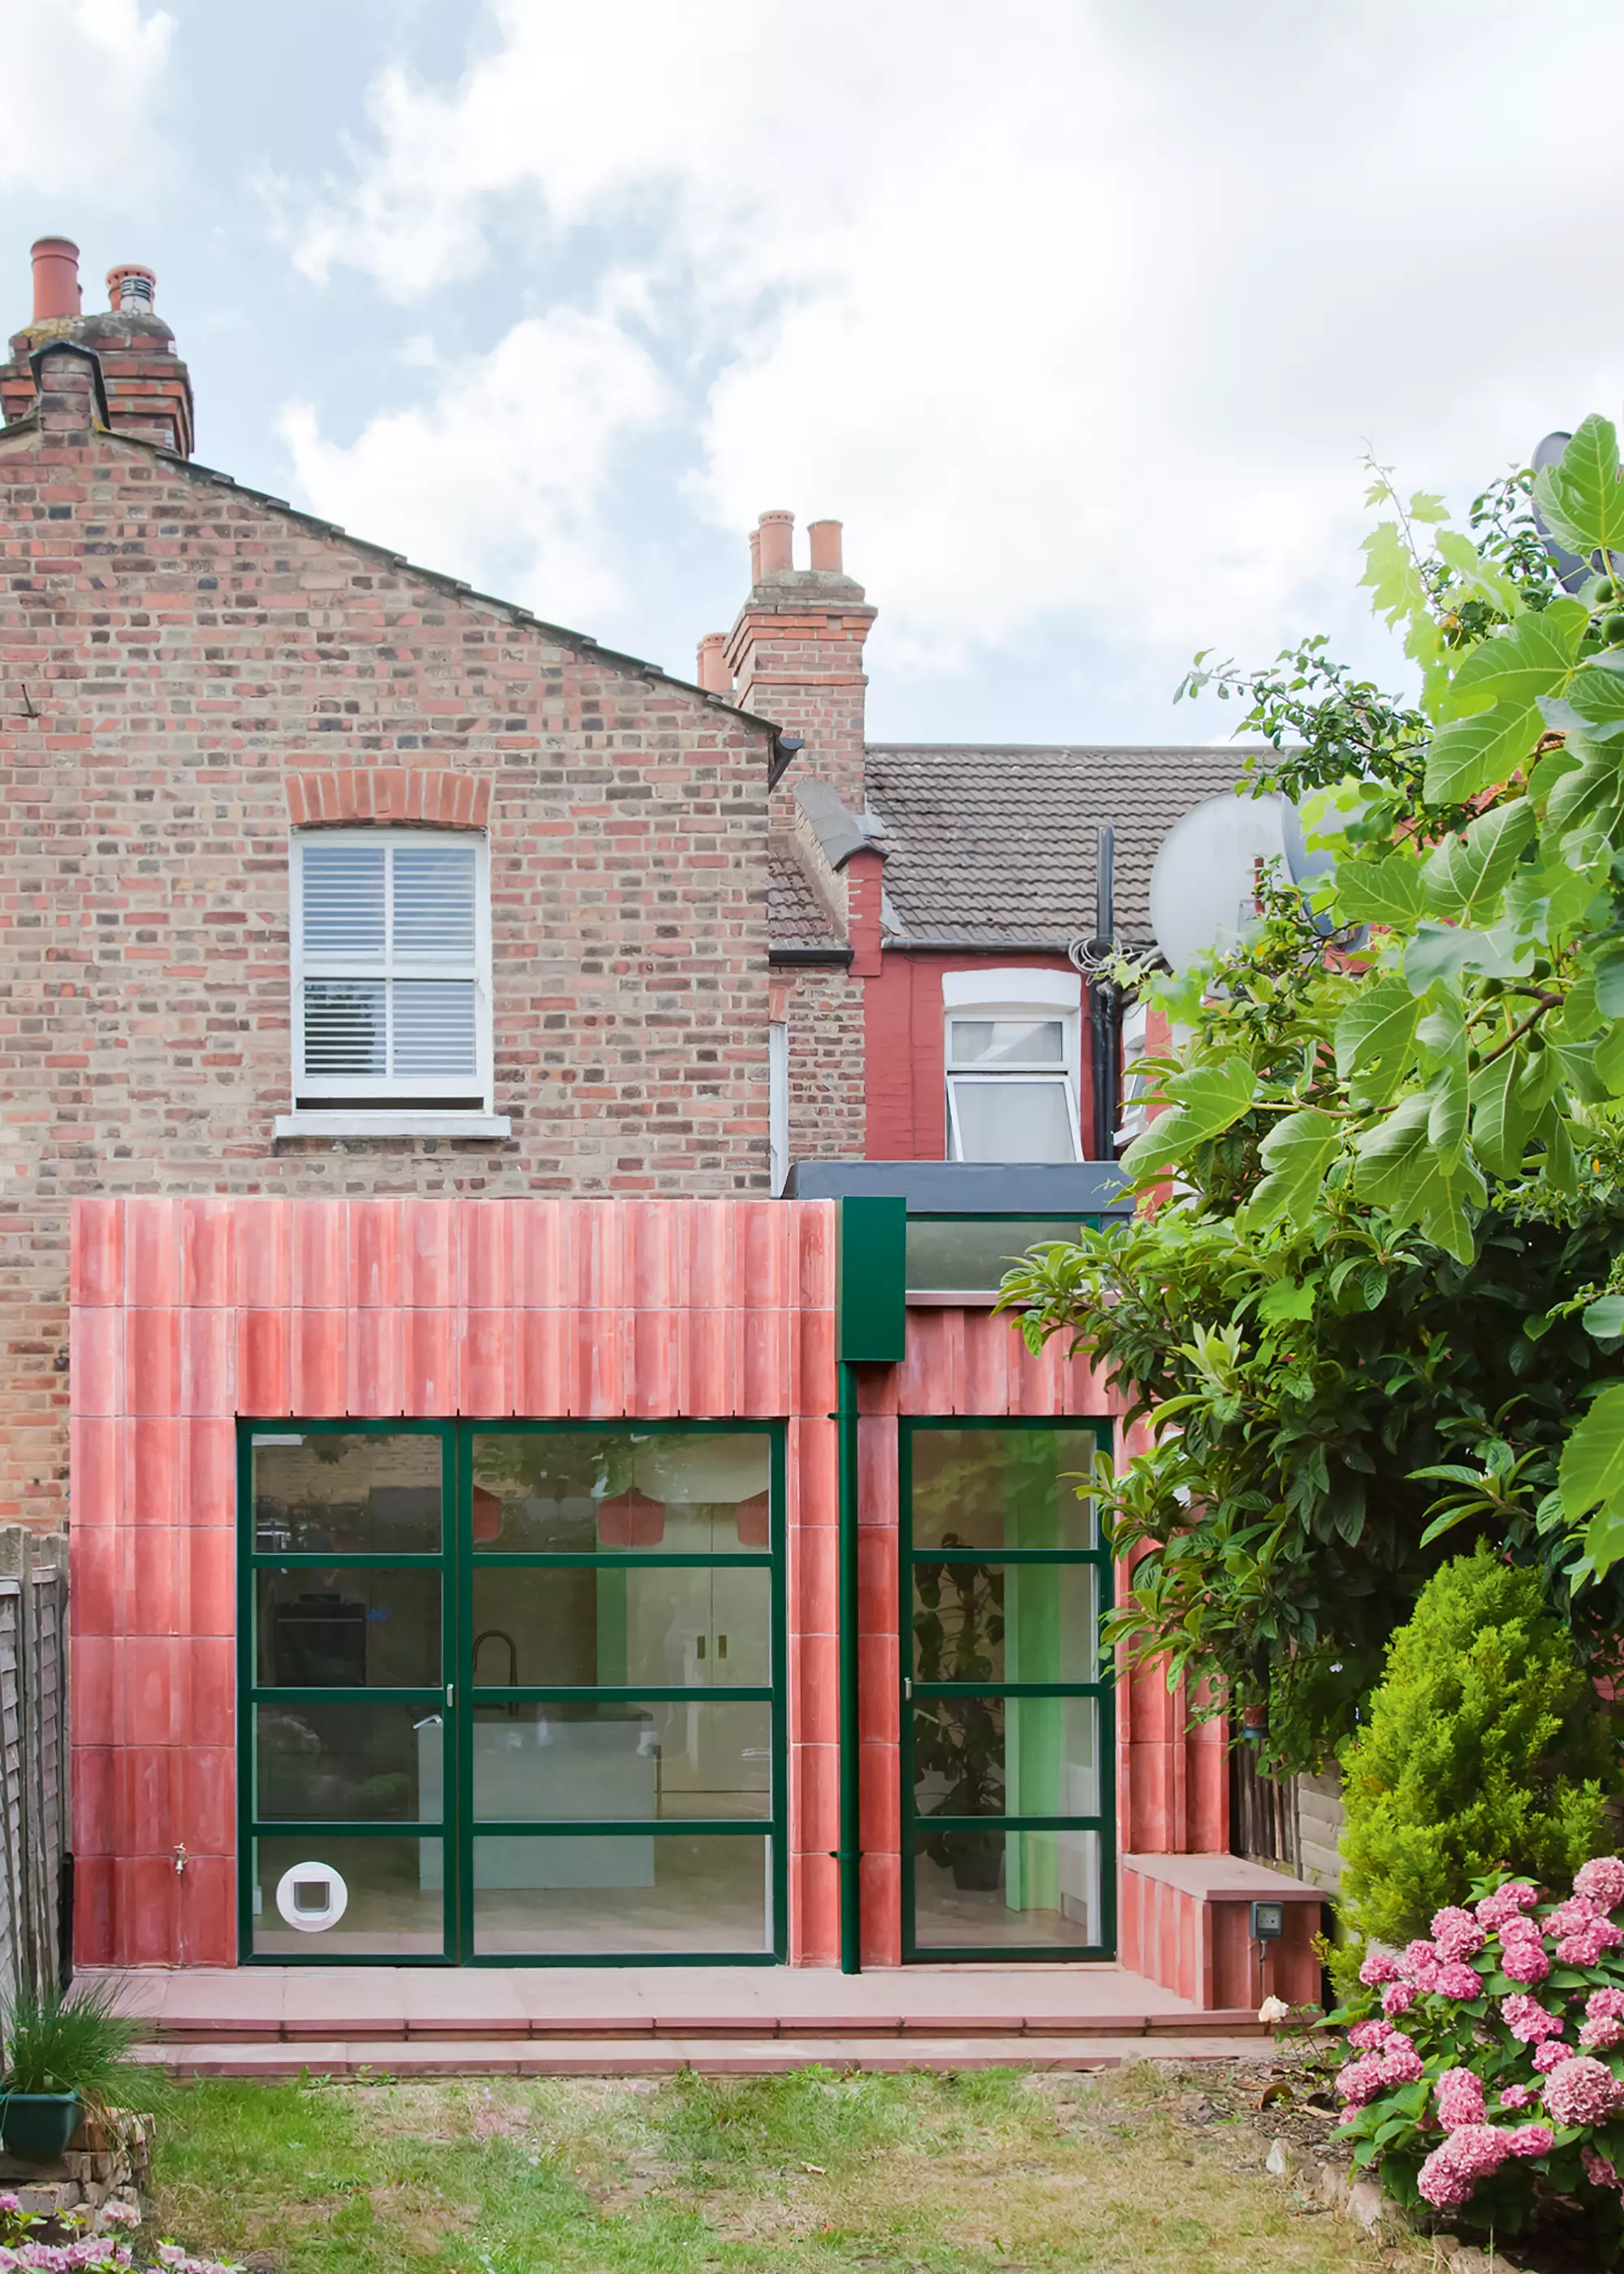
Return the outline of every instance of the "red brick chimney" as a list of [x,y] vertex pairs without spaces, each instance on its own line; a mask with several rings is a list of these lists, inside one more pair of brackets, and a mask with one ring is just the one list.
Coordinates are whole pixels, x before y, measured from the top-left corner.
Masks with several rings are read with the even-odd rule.
[[810,567],[797,570],[793,565],[793,516],[784,510],[763,512],[751,538],[752,589],[726,642],[724,669],[732,678],[734,701],[779,724],[786,734],[802,736],[806,748],[794,760],[792,779],[819,779],[830,784],[852,813],[861,813],[865,803],[864,643],[876,612],[842,567],[840,523],[825,520],[810,524]]
[[34,289],[33,320],[11,338],[11,360],[0,365],[0,413],[7,425],[33,413],[37,388],[30,357],[49,341],[67,339],[92,351],[100,364],[111,429],[141,436],[185,457],[193,448],[193,401],[186,365],[173,352],[173,334],[154,312],[155,279],[152,269],[131,263],[109,272],[109,309],[84,315],[78,272],[79,249],[70,239],[42,237],[33,248]]

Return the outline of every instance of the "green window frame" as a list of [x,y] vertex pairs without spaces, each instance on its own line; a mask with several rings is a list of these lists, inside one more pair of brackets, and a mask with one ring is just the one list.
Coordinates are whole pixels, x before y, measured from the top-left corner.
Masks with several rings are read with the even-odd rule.
[[[1034,1570],[1081,1566],[1094,1570],[1096,1624],[1112,1605],[1113,1570],[1110,1541],[1096,1506],[1094,1544],[1087,1548],[915,1546],[914,1516],[915,1445],[929,1432],[1087,1433],[1095,1449],[1109,1440],[1110,1424],[1094,1416],[901,1416],[898,1424],[898,1585],[902,1955],[905,1962],[1067,1961],[1114,1959],[1116,1946],[1116,1879],[1115,1688],[1105,1667],[1095,1680],[928,1682],[914,1677],[915,1572],[920,1565],[960,1564]],[[916,1809],[914,1706],[939,1698],[1083,1699],[1094,1701],[1096,1715],[1098,1813],[921,1814]],[[925,1825],[937,1834],[987,1837],[1015,1833],[1087,1832],[1098,1839],[1100,1936],[1098,1941],[968,1944],[921,1941],[917,1931],[916,1894],[918,1834]]]
[[[238,1421],[237,1710],[239,1962],[244,1965],[516,1966],[783,1964],[787,1953],[787,1643],[785,1577],[786,1432],[781,1420],[613,1420],[294,1419],[284,1418]],[[759,1569],[768,1572],[769,1683],[735,1685],[474,1683],[472,1605],[475,1562],[482,1569]],[[675,1700],[717,1704],[767,1703],[771,1714],[770,1810],[760,1817],[524,1820],[477,1819],[472,1811],[475,1708],[558,1702],[586,1706]],[[766,1548],[698,1554],[632,1547],[591,1551],[481,1551],[476,1558],[473,1537],[474,1439],[495,1435],[652,1436],[665,1434],[762,1435],[769,1443],[769,1536]],[[475,1949],[473,1846],[476,1839],[765,1837],[769,1843],[771,1879],[769,1946],[759,1951],[481,1952]],[[257,1575],[263,1570],[336,1568],[436,1571],[441,1585],[441,1683],[397,1688],[271,1686],[256,1681]],[[440,1443],[442,1526],[437,1553],[259,1550],[254,1532],[252,1440],[295,1432],[303,1436],[431,1436]],[[437,1954],[254,1951],[255,1842],[282,1838],[329,1841],[356,1838],[442,1839],[443,1946]],[[256,1811],[256,1707],[260,1706],[361,1703],[426,1707],[443,1717],[442,1818],[434,1821],[262,1818]]]

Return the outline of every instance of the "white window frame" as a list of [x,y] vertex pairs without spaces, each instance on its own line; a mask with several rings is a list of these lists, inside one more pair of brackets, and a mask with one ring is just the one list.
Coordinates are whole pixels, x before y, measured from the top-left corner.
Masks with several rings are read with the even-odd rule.
[[1124,1148],[1147,1128],[1151,1076],[1132,1072],[1134,1063],[1147,1054],[1148,1007],[1141,998],[1130,1005],[1123,1012],[1119,1028],[1121,1088],[1118,1125],[1114,1133],[1114,1143]]
[[[1086,1159],[1080,1130],[1081,982],[1077,973],[1011,968],[946,974],[943,976],[944,1079],[948,1160],[962,1160],[956,1092],[958,1086],[984,1086],[1015,1079],[1027,1082],[1046,1081],[1063,1089],[1076,1161]],[[957,1020],[1034,1019],[1061,1021],[1064,1062],[1056,1069],[1052,1060],[1029,1065],[1004,1065],[995,1072],[955,1068],[951,1052],[952,1026]]]
[[[489,845],[484,832],[463,830],[362,827],[294,832],[289,851],[290,1071],[294,1111],[276,1118],[276,1136],[413,1135],[485,1136],[508,1134],[509,1118],[494,1114],[491,907]],[[475,946],[470,966],[452,973],[442,964],[388,959],[369,965],[339,957],[306,957],[304,937],[304,864],[306,850],[348,846],[376,850],[421,849],[432,843],[474,852]],[[425,1078],[384,1075],[304,1078],[304,981],[321,977],[472,978],[475,990],[476,1073],[440,1086],[460,1093],[466,1084],[467,1105],[426,1106],[413,1103],[425,1091]]]

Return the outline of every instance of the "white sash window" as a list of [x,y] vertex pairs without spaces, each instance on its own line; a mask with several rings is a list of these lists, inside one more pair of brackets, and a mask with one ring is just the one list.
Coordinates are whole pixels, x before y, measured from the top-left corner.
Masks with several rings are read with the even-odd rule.
[[1080,982],[1073,975],[1017,968],[944,975],[948,1158],[984,1163],[1066,1162],[1082,1159],[1079,1112]]
[[365,830],[312,832],[294,837],[292,862],[293,1088],[296,1111],[411,1109],[437,1113],[491,1112],[492,1063],[488,853],[484,839],[464,832]]

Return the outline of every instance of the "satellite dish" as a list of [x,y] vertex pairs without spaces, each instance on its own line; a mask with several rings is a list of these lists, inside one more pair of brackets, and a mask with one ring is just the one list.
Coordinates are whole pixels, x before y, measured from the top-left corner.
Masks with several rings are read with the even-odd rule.
[[[1149,916],[1158,947],[1174,970],[1182,971],[1207,954],[1235,946],[1255,921],[1259,863],[1278,862],[1289,880],[1304,888],[1335,865],[1330,851],[1308,849],[1298,811],[1290,801],[1277,794],[1253,799],[1224,793],[1198,804],[1174,825],[1159,848],[1149,884]],[[1331,928],[1329,918],[1315,916],[1315,928],[1327,934]]]

